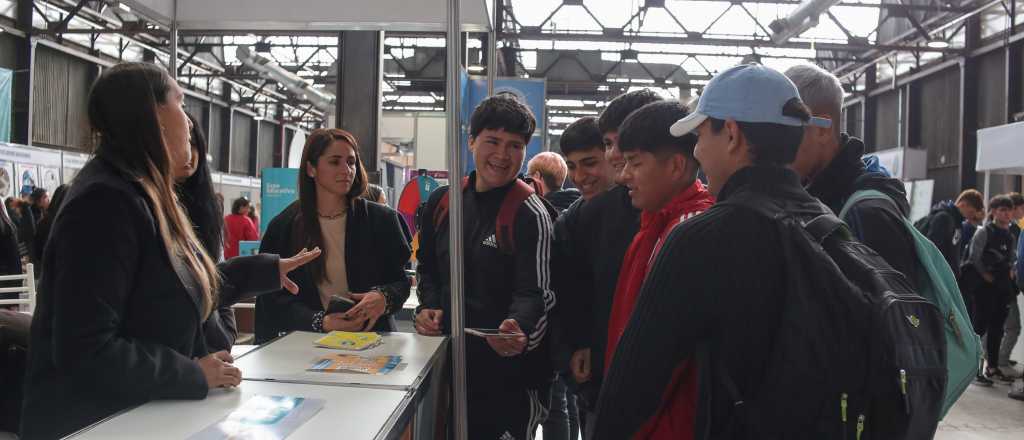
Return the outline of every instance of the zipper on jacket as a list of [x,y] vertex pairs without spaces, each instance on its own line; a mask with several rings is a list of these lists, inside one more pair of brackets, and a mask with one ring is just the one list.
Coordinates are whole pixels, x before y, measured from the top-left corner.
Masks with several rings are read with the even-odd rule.
[[905,369],[901,369],[899,372],[899,378],[900,388],[904,404],[905,411],[908,416],[910,413],[910,403],[908,393],[908,383],[907,374]]
[[956,318],[954,313],[951,309],[948,319],[958,342],[961,347],[964,347],[964,340],[956,320]]
[[864,430],[866,418],[862,413],[858,418],[856,430],[856,440],[861,440],[862,434]]

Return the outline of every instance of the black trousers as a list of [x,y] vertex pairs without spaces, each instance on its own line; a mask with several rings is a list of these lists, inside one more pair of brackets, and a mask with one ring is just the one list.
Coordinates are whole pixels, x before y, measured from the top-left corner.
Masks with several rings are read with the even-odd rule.
[[475,440],[534,440],[538,426],[546,420],[550,406],[551,384],[534,389],[506,390],[470,390],[467,401],[468,438]]
[[974,296],[975,313],[973,321],[975,333],[986,337],[986,358],[988,365],[992,368],[998,366],[1000,347],[1004,333],[1004,324],[1008,314],[1009,301],[1013,287],[1008,274],[998,274],[994,283],[983,282],[975,289]]

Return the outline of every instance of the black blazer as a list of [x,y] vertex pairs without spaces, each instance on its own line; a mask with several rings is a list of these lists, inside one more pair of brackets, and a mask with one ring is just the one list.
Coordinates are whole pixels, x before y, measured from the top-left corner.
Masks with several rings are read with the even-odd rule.
[[[397,212],[386,206],[359,198],[352,203],[346,219],[345,260],[349,289],[354,292],[365,292],[379,287],[390,299],[391,307],[385,312],[390,315],[401,309],[410,292],[410,282],[404,269],[411,255],[409,244],[404,235]],[[297,268],[290,277],[300,288],[298,296],[282,291],[261,296],[256,302],[255,338],[257,343],[265,342],[283,333],[296,330],[311,331],[314,314],[324,311],[317,286],[308,267]],[[261,243],[260,252],[284,254],[302,249],[307,244],[295,242],[293,227],[300,210],[297,200],[269,223]],[[378,319],[376,330],[385,331],[395,330],[388,319]]]
[[[200,294],[182,259],[169,260],[150,207],[139,185],[128,179],[102,158],[91,160],[79,174],[53,224],[51,236],[43,257],[44,268],[31,333],[21,437],[25,439],[48,439],[67,435],[114,413],[156,399],[203,399],[209,390],[204,375],[193,358],[207,355],[202,327]],[[218,301],[228,303],[238,300],[242,292],[254,293],[281,288],[276,254],[243,260],[232,260],[220,266],[225,282]]]

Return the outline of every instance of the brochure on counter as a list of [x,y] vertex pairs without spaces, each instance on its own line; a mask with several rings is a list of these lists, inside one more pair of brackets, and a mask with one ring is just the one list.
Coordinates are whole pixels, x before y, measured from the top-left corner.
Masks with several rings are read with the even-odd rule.
[[389,356],[372,356],[372,357],[349,354],[334,354],[318,358],[308,370],[315,372],[331,372],[354,373],[370,374],[375,375],[387,374],[396,369],[401,363],[402,357],[397,355]]
[[274,440],[286,438],[321,410],[326,403],[324,399],[313,399],[301,397],[257,395],[247,400],[243,405],[216,423],[190,437],[189,440],[214,440],[229,439]]

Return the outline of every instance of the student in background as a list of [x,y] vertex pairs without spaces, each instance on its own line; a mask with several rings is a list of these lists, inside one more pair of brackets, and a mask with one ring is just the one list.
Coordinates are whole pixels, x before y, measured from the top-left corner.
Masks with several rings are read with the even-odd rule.
[[[516,178],[524,162],[526,146],[536,127],[534,116],[525,105],[512,96],[498,95],[485,99],[476,107],[470,119],[469,148],[476,166],[464,185],[456,181],[453,187],[464,194],[463,217],[465,249],[464,286],[466,328],[496,328],[509,336],[489,337],[466,336],[466,359],[468,418],[468,437],[474,439],[532,439],[536,428],[547,416],[553,372],[548,349],[549,312],[556,302],[550,283],[550,256],[554,214],[528,185]],[[450,187],[442,186],[430,196],[424,210],[417,260],[419,306],[415,321],[417,333],[436,336],[451,332],[450,319],[449,215],[436,214]],[[525,196],[510,220],[513,231],[514,252],[496,239],[499,211],[512,191]]]
[[986,361],[985,368],[977,374],[976,383],[983,385],[992,385],[992,379],[1012,382],[1012,375],[999,369],[1000,346],[1002,341],[1009,303],[1017,292],[1013,279],[1017,276],[1013,270],[1016,260],[1016,243],[1009,229],[1013,212],[1013,202],[1009,197],[1001,195],[992,198],[989,203],[989,218],[985,225],[976,232],[971,242],[968,259],[971,268],[980,279],[974,292],[975,313],[973,322],[976,333],[986,338],[985,345]]
[[239,255],[239,241],[252,241],[259,240],[257,228],[249,216],[251,205],[250,201],[242,196],[234,200],[232,204],[231,214],[224,217],[224,222],[226,234],[224,242],[224,259],[232,258]]
[[[237,386],[242,378],[228,351],[209,353],[204,342],[203,323],[219,302],[234,302],[243,292],[262,293],[289,284],[286,274],[316,255],[302,253],[298,259],[280,259],[275,255],[263,255],[217,268],[194,233],[192,225],[176,201],[174,183],[176,171],[190,161],[189,124],[182,107],[184,92],[165,71],[149,63],[124,63],[105,70],[94,83],[88,101],[89,122],[101,140],[96,153],[77,176],[55,221],[43,260],[43,271],[32,329],[20,437],[28,439],[59,438],[126,409],[159,399],[203,399],[211,389]],[[223,282],[217,272],[234,274]]]
[[[999,369],[1005,376],[1013,378],[1021,377],[1021,373],[1014,366],[1011,362],[1010,356],[1018,341],[1021,330],[1021,318],[1019,304],[1017,296],[1020,292],[1021,281],[1015,279],[1013,296],[1010,300],[1007,318],[1004,327],[1004,336],[1001,344],[999,360]],[[1009,229],[1013,237],[1014,244],[1018,243],[1021,230],[1019,222],[1024,216],[1024,197],[1019,193],[1014,192],[1007,195],[1011,200],[1014,206]]]
[[[698,137],[692,134],[675,137],[669,132],[671,126],[688,115],[687,109],[677,100],[649,103],[629,115],[620,127],[618,144],[626,162],[621,178],[629,193],[634,207],[642,210],[641,226],[625,255],[615,292],[609,323],[607,347],[605,351],[605,365],[609,365],[632,314],[651,263],[668,234],[675,226],[700,214],[712,206],[714,199],[697,178],[699,165],[692,154]],[[682,360],[674,371],[670,384],[662,393],[661,406],[634,436],[638,438],[680,440],[693,438],[697,389],[695,364],[689,360]]]
[[540,185],[541,196],[548,200],[560,213],[568,208],[574,201],[580,197],[580,190],[573,188],[563,189],[568,170],[565,160],[559,154],[552,152],[543,152],[534,156],[527,164],[527,175]]
[[304,248],[318,247],[324,250],[324,257],[295,273],[298,296],[282,291],[260,297],[256,303],[256,342],[261,343],[293,330],[322,332],[335,331],[395,331],[391,316],[401,310],[410,292],[410,282],[403,269],[412,253],[400,226],[397,212],[385,206],[363,199],[368,179],[360,158],[357,140],[351,133],[340,129],[318,129],[309,134],[303,149],[299,179],[299,199],[271,220],[261,242],[260,252],[285,253]]
[[28,198],[30,205],[29,209],[30,209],[37,224],[41,219],[44,213],[47,209],[50,203],[50,197],[48,191],[44,188],[34,187]]
[[969,239],[965,241],[961,227],[963,222],[983,217],[985,209],[983,195],[975,189],[967,189],[960,193],[955,202],[947,200],[936,204],[926,218],[918,221],[916,225],[936,246],[940,250],[955,273],[959,274],[962,259],[961,252],[961,244],[969,243]]
[[53,221],[63,202],[63,199],[69,187],[65,184],[61,184],[54,192],[52,200],[48,201],[46,210],[42,212],[36,228],[36,234],[33,238],[34,242],[32,247],[33,253],[31,257],[31,262],[37,266],[36,273],[37,279],[41,274],[41,267],[37,267],[41,264],[43,252],[49,236]]

